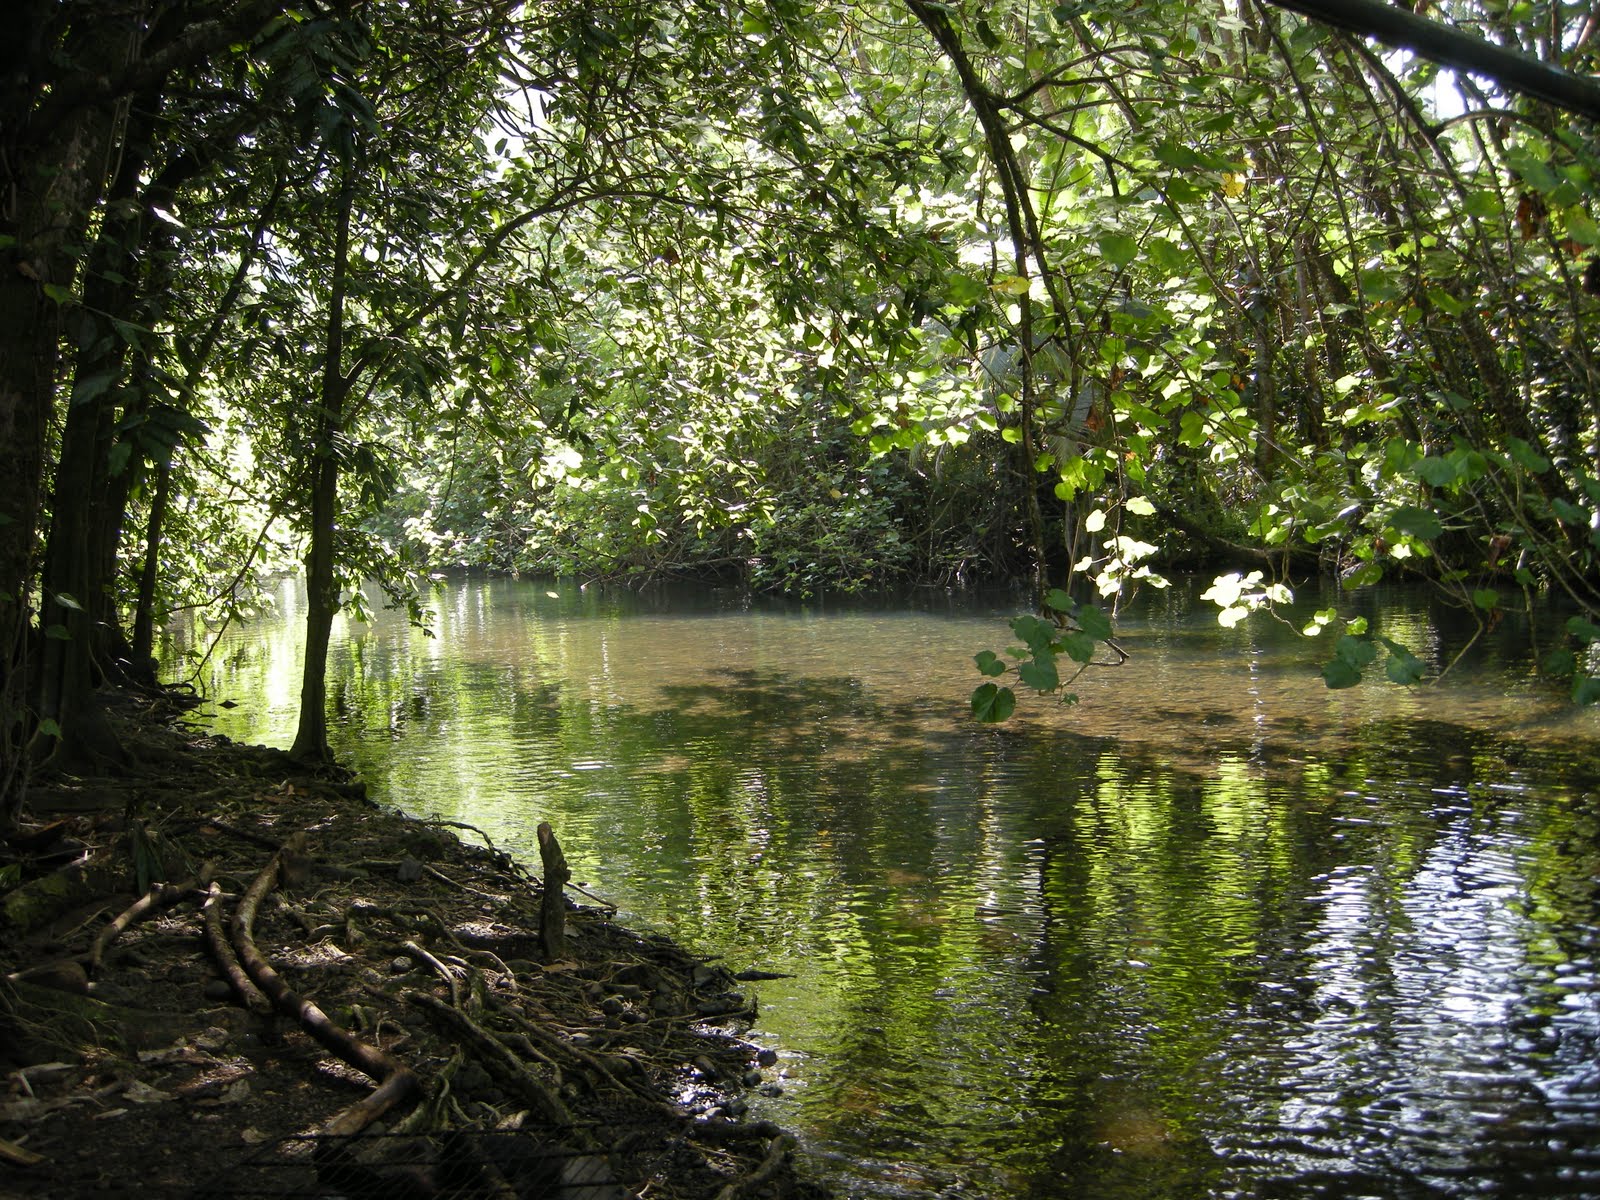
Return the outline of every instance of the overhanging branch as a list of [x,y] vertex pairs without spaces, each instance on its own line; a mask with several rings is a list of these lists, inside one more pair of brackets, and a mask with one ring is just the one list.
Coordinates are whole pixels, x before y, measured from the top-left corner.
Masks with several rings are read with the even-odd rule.
[[1600,122],[1600,81],[1548,64],[1521,52],[1495,45],[1476,36],[1378,0],[1266,0],[1272,4],[1342,30],[1409,51],[1439,65],[1487,78],[1507,89],[1537,98],[1565,110]]

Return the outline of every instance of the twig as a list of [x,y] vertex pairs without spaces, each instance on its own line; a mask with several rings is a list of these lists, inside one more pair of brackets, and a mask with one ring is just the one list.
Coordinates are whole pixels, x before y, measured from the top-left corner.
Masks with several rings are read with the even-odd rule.
[[494,854],[502,858],[510,858],[497,847],[489,836],[477,826],[462,822],[440,818],[428,818],[421,820],[422,824],[441,826],[469,831],[477,834]]
[[428,864],[422,864],[422,868],[425,873],[459,890],[488,899],[499,902],[504,900],[504,896],[489,892],[455,880],[439,870]]

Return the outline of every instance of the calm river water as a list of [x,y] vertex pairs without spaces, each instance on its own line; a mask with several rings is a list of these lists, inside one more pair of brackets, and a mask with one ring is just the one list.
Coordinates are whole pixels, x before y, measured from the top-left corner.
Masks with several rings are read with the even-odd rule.
[[[846,1195],[1177,1200],[1194,1197],[1600,1197],[1600,715],[1568,709],[1540,689],[1511,650],[1482,647],[1436,688],[1326,690],[1316,671],[1319,651],[1261,614],[1231,632],[1190,596],[1157,595],[1121,623],[1130,662],[1083,675],[1076,708],[1027,698],[1008,727],[978,728],[966,716],[975,650],[1005,648],[1011,606],[930,593],[893,608],[753,602],[736,592],[645,593],[478,578],[450,584],[437,599],[431,637],[394,618],[336,629],[331,685],[335,746],[381,800],[415,813],[469,822],[536,864],[535,825],[552,822],[579,879],[624,915],[731,965],[793,974],[757,986],[762,1012],[753,1037],[779,1051],[783,1094],[759,1100],[760,1112],[798,1132],[814,1165]],[[298,696],[300,599],[286,585],[279,620],[228,634],[205,671],[218,729],[238,739],[289,745]],[[1389,635],[1438,653],[1441,630],[1420,606],[1395,599],[1373,612]]]

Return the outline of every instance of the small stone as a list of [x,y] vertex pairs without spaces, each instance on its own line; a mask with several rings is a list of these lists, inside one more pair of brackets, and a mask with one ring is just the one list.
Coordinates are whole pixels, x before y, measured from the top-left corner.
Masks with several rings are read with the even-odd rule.
[[637,1024],[645,1023],[648,1019],[645,1014],[636,1010],[629,1010],[623,1014],[622,1019],[627,1022]]
[[762,1085],[758,1090],[761,1095],[769,1097],[778,1097],[783,1095],[783,1088],[779,1085],[775,1083],[768,1083]]
[[715,1080],[719,1075],[717,1068],[707,1056],[699,1056],[694,1059],[692,1064],[702,1078],[708,1080]]
[[624,1012],[626,1007],[622,1000],[615,997],[608,997],[601,1004],[601,1011],[610,1016],[619,1016]]
[[717,971],[706,965],[702,964],[694,967],[692,974],[693,985],[697,988],[703,987],[713,982],[717,977]]
[[762,1073],[758,1070],[754,1069],[750,1069],[745,1072],[742,1077],[742,1081],[746,1087],[754,1087],[761,1083],[763,1079]]
[[220,979],[212,979],[205,985],[204,996],[208,1001],[221,1002],[230,999],[232,995],[232,988],[226,980]]
[[738,1117],[744,1115],[748,1110],[748,1104],[743,1100],[739,1098],[734,1098],[726,1103],[723,1108],[727,1115],[731,1117]]
[[408,855],[400,861],[395,875],[400,882],[410,884],[419,880],[423,873],[423,863]]
[[627,1000],[637,1001],[644,998],[645,992],[641,987],[631,984],[622,984],[616,987],[616,994]]
[[651,1007],[658,1015],[667,1015],[675,1012],[676,1006],[671,996],[667,994],[658,994],[653,998]]
[[412,962],[409,958],[402,956],[397,956],[389,963],[389,969],[392,974],[402,974],[410,970],[412,966]]
[[773,1048],[762,1048],[758,1053],[756,1057],[756,1062],[763,1067],[770,1067],[776,1065],[779,1059],[778,1053]]

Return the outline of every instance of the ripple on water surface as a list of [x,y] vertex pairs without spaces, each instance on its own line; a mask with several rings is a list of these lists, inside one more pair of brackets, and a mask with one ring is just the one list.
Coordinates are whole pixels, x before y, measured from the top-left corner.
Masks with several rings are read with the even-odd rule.
[[[1600,818],[1592,720],[1553,710],[1519,680],[1462,672],[1424,697],[1379,687],[1327,692],[1309,651],[1262,626],[1224,635],[1183,615],[1129,622],[1130,668],[1084,676],[1078,709],[1034,705],[1007,730],[977,730],[964,718],[973,651],[1005,638],[994,614],[824,611],[704,603],[690,615],[647,600],[484,580],[454,585],[432,641],[399,626],[354,631],[336,648],[337,742],[388,802],[473,826],[534,862],[538,821],[555,824],[578,878],[652,925],[728,963],[792,975],[758,985],[763,1013],[752,1035],[780,1050],[761,1111],[796,1128],[816,1163],[853,1195],[1178,1200],[1206,1197],[1600,1196]],[[213,689],[236,696],[292,696],[292,638],[261,640],[218,657]],[[283,744],[292,736],[292,703],[217,714],[224,733]],[[1537,744],[1553,728],[1569,742]]]

